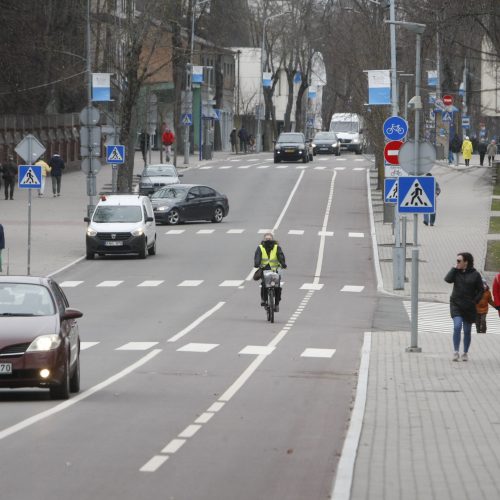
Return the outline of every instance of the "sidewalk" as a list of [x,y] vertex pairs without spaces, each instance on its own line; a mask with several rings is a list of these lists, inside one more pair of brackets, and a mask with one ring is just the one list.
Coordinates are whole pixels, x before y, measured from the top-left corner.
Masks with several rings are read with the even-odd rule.
[[[410,331],[377,331],[372,333],[366,404],[352,481],[350,500],[500,499],[500,335],[473,335],[469,362],[452,362],[452,321],[447,314],[431,331],[419,329],[418,345],[422,348],[422,353],[408,353],[404,350],[410,343]],[[427,227],[419,220],[420,267],[419,274],[420,301],[447,301],[452,287],[443,280],[444,275],[454,265],[457,251],[470,251],[475,259],[475,266],[483,275],[492,189],[491,170],[474,164],[478,157],[473,157],[472,168],[437,166],[432,170],[441,187],[435,227]],[[385,245],[393,241],[390,224],[383,225],[379,193],[373,192],[374,211],[384,289],[398,296],[410,296],[410,282],[401,293],[392,291],[391,247]],[[491,310],[488,319],[490,325],[500,321],[495,310]],[[412,240],[413,230],[410,222],[407,236]],[[407,277],[412,272],[408,262]],[[490,283],[493,275],[486,275]],[[411,246],[406,255],[411,257]]]

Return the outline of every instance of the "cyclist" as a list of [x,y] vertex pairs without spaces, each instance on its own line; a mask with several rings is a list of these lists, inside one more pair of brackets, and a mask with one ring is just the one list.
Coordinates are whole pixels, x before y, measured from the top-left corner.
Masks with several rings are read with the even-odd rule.
[[[287,267],[284,254],[277,241],[274,240],[273,234],[269,232],[264,234],[264,238],[260,245],[256,249],[254,257],[254,267],[264,270],[271,270],[276,272],[279,267],[286,269]],[[264,279],[262,274],[261,283],[261,306],[266,306],[267,302],[267,290],[264,283]],[[275,307],[275,311],[279,313],[279,303],[281,299],[281,287],[276,288]]]

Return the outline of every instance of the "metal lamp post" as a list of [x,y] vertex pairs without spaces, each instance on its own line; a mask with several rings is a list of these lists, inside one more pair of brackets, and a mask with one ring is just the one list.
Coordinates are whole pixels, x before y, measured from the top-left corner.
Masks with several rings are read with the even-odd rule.
[[266,25],[268,21],[274,18],[291,13],[289,12],[283,12],[269,16],[264,19],[261,46],[261,59],[259,81],[258,109],[257,112],[257,129],[256,152],[258,153],[262,152],[262,145],[261,122],[261,110],[262,92],[263,82],[262,82],[264,67],[264,47],[265,41]]

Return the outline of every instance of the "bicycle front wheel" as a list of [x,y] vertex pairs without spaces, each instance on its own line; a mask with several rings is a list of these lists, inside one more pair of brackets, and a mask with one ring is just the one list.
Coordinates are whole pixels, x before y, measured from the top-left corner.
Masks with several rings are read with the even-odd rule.
[[275,299],[275,292],[273,288],[269,288],[268,291],[268,302],[267,300],[268,320],[272,323],[274,323],[274,319]]

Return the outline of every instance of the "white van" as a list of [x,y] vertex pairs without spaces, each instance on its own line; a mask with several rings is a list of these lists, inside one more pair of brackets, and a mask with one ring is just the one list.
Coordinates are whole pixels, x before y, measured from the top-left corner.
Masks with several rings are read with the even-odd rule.
[[334,113],[330,123],[330,131],[335,132],[341,143],[341,148],[353,151],[357,154],[362,154],[365,148],[365,140],[363,132],[363,117],[357,114],[347,113]]
[[102,195],[91,217],[83,218],[88,224],[86,235],[86,256],[88,260],[94,259],[96,253],[101,256],[108,254],[137,254],[141,258],[146,258],[147,254],[156,255],[156,229],[153,208],[149,197],[138,195]]

